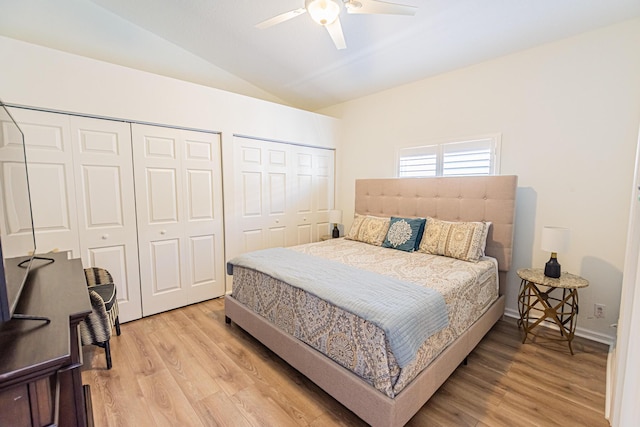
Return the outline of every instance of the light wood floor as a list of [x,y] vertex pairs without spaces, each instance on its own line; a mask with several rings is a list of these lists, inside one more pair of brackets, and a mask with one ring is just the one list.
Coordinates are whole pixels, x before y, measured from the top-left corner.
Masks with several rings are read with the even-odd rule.
[[[103,350],[92,346],[84,347],[83,381],[91,386],[94,420],[97,427],[112,426],[358,426],[366,424],[234,324],[224,324],[224,299],[220,298],[124,324],[121,336],[112,338],[113,369],[106,371]],[[575,357],[569,354],[566,344],[554,343],[521,344],[522,332],[510,321],[500,321],[468,358],[468,365],[460,367],[407,425],[414,426],[609,426],[604,418],[606,346],[578,338],[574,340]]]

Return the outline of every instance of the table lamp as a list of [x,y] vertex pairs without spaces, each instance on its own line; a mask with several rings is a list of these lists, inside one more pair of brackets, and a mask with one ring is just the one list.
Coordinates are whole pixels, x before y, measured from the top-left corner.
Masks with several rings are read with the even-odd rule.
[[551,256],[548,262],[545,264],[544,275],[551,278],[559,278],[561,275],[561,267],[557,259],[557,253],[567,251],[569,243],[569,229],[567,228],[550,226],[544,226],[542,233],[542,242],[541,247],[543,250],[551,252]]
[[329,222],[334,224],[334,227],[332,232],[332,236],[333,238],[337,238],[339,237],[339,233],[338,224],[341,224],[342,218],[342,211],[340,210],[330,210],[329,213]]

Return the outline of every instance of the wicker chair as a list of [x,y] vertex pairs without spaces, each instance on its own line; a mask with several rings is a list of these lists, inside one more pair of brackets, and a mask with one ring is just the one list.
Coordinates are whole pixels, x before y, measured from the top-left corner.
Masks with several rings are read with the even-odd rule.
[[92,311],[80,324],[80,332],[82,345],[96,345],[105,349],[107,369],[111,369],[112,363],[110,349],[110,340],[112,333],[112,329],[115,325],[117,336],[121,334],[120,328],[118,307],[116,293],[116,288],[111,275],[106,269],[92,267],[84,270],[90,297],[92,307]]

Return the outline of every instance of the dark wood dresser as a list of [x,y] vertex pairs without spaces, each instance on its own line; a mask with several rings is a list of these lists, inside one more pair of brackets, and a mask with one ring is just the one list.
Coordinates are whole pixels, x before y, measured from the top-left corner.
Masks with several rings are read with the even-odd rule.
[[81,372],[82,356],[77,326],[91,310],[89,298],[82,265],[79,259],[68,260],[66,253],[45,255],[54,259],[54,264],[35,259],[15,313],[48,317],[52,321],[48,324],[42,321],[13,319],[0,325],[0,426],[47,426],[51,425],[84,427],[93,425],[90,390],[82,385]]

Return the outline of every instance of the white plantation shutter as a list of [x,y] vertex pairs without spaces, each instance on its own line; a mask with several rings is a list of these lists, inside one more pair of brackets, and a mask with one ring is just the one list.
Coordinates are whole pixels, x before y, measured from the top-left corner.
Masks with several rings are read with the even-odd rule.
[[418,147],[401,148],[399,154],[398,177],[418,177],[492,175],[498,174],[499,158],[500,135],[492,136]]
[[443,158],[443,171],[442,176],[466,175],[492,175],[493,142],[489,139],[483,139],[481,140],[469,141],[454,143],[442,144]]
[[437,146],[427,146],[425,147],[419,147],[402,149],[399,161],[399,177],[432,177],[437,176],[437,161],[438,153]]

